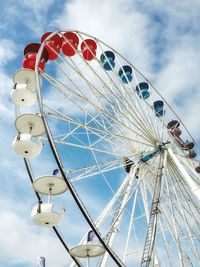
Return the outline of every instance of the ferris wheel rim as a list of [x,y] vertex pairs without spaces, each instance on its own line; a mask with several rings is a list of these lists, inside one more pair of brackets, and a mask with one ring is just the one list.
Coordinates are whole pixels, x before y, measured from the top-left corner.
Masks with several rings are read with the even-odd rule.
[[[168,106],[176,116],[177,117],[178,117],[175,112],[171,109],[171,107],[167,104]],[[166,101],[161,95],[161,98],[165,101],[163,102],[168,103]],[[153,89],[160,95],[154,87],[152,86]],[[149,83],[148,79],[145,78],[145,82],[146,81]],[[131,66],[135,68],[134,69],[136,68],[130,63]],[[97,39],[93,37],[96,41]],[[41,114],[44,116],[44,113]],[[140,74],[144,77],[141,73]],[[112,47],[111,49],[113,50]],[[126,59],[125,60],[128,62]],[[136,70],[138,71],[137,68]],[[188,133],[187,129],[186,130]],[[101,40],[100,42],[102,42]]]
[[[47,121],[46,116],[47,115],[44,109],[42,95],[40,89],[41,91],[40,82],[38,68],[35,69],[35,70],[37,82],[37,88],[39,88],[37,91],[38,96],[38,100],[41,114],[46,130],[48,141],[50,144],[49,137],[50,137],[54,143],[54,138],[51,133],[50,128]],[[176,114],[170,107],[167,103],[165,99],[160,95],[156,88],[150,83],[148,79],[143,76],[130,62],[122,56],[115,50],[100,40],[90,35],[83,33],[84,34],[89,37],[91,37],[97,40],[101,43],[105,44],[105,45],[117,53],[121,57],[125,59],[125,61],[129,63],[151,86],[164,101],[172,111],[178,119],[180,118],[176,115]],[[59,167],[61,173],[63,177],[67,179],[61,159],[59,157],[59,153],[57,150],[57,149],[53,151],[52,146],[51,149],[54,155],[55,152],[55,159]],[[41,55],[42,51],[42,47],[44,47],[44,43],[46,42],[43,42],[40,48],[36,62],[36,66],[38,66],[39,60],[39,52]],[[54,34],[62,32],[67,32],[65,31],[56,31],[58,32],[54,32],[46,39],[50,38],[55,35]],[[186,130],[189,133],[181,121],[182,120],[179,120],[182,124],[183,126]],[[83,32],[77,31],[72,31],[77,33],[81,33]],[[166,125],[162,124],[164,125],[162,126],[166,128]],[[121,266],[125,266],[123,265],[118,265]],[[55,148],[56,148],[55,144],[54,147]],[[114,253],[113,256],[115,256]],[[119,264],[119,262],[116,263]],[[98,233],[97,236],[98,238]],[[112,250],[111,253],[112,255]],[[64,173],[64,177],[63,175]]]

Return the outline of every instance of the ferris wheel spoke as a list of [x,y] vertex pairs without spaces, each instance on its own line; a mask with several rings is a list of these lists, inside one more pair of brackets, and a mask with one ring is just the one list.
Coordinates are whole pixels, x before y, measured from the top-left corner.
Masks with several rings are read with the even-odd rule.
[[190,188],[193,194],[197,197],[198,201],[200,200],[200,196],[199,191],[200,193],[200,188],[196,183],[193,178],[194,177],[192,177],[188,174],[183,166],[170,147],[168,148],[168,152],[170,156],[174,162],[181,173],[183,178]]
[[[136,97],[135,101],[137,101],[140,106],[141,110],[143,111],[143,117],[145,117],[145,120],[147,124],[148,124],[150,129],[152,129],[152,130],[157,137],[158,139],[159,135],[159,132],[156,119],[155,114],[153,111],[152,106],[147,103],[148,102],[143,101],[143,105],[141,104],[140,103],[137,99]],[[134,77],[137,83],[138,85],[139,83],[137,77],[137,75],[135,69],[133,71]],[[150,93],[150,97],[151,99],[151,95]],[[145,110],[146,112],[145,114],[144,112]]]
[[[172,218],[169,218],[169,216],[166,211],[164,206],[162,204],[161,206],[161,210],[163,217],[163,219],[165,223],[168,227],[168,228],[170,231],[172,238],[173,236],[174,242],[175,244],[178,252],[180,264],[181,267],[184,267],[183,262],[182,250],[180,242],[180,238],[178,237],[176,221],[175,218],[172,222]],[[173,221],[173,226],[172,224]]]
[[105,249],[109,254],[115,263],[119,265],[121,267],[125,266],[124,265],[119,258],[112,249],[112,248],[107,245],[104,241],[101,236],[101,234],[97,228],[93,220],[85,207],[83,203],[72,184],[66,176],[64,172],[63,168],[61,164],[60,158],[56,149],[54,141],[52,137],[51,132],[47,123],[45,115],[43,118],[47,132],[50,144],[52,147],[54,152],[54,156],[64,180],[65,180],[67,186],[81,212],[90,226],[92,230],[93,230],[99,241]]
[[[128,249],[128,245],[130,238],[130,233],[132,225],[132,222],[137,221],[137,219],[143,218],[147,216],[146,215],[145,213],[137,218],[134,218],[134,211],[135,207],[134,209],[136,199],[136,195],[135,196],[133,204],[132,212],[130,216],[130,221],[129,228],[128,232],[126,245],[124,253],[124,264],[126,260],[126,254],[127,256],[131,253],[127,253]],[[147,167],[143,169],[143,168],[144,166],[144,165],[142,166],[141,164],[141,168],[144,170],[142,171],[144,172],[140,174],[140,179],[136,188],[137,189],[133,191],[136,193],[134,194],[138,194],[135,192],[138,192],[138,186],[140,186],[140,190],[142,184],[145,180],[144,181],[146,174],[147,173],[148,173],[152,166],[154,161],[152,161],[152,163],[148,166]],[[137,241],[138,243],[137,238],[134,230],[134,236],[135,234],[136,243]],[[131,255],[133,253],[132,251]],[[144,205],[145,207],[145,202]],[[147,217],[146,219],[148,220]]]
[[[132,107],[135,107],[136,114],[140,114],[140,118],[144,118],[145,119],[143,123],[143,125],[146,125],[147,129],[147,131],[154,133],[155,133],[154,129],[155,130],[149,122],[149,117],[147,117],[147,113],[146,115],[144,111],[145,109],[147,112],[147,107],[145,101],[142,101],[143,103],[143,105],[141,105],[141,100],[140,102],[139,100],[135,93],[134,94],[130,94],[126,87],[122,84],[123,88],[126,93],[127,99],[130,99],[131,102],[130,107],[132,110]],[[128,83],[128,86],[131,93],[133,90],[133,89],[130,85],[130,83]],[[135,75],[135,71],[133,67],[133,72],[135,79],[138,85],[138,82]],[[122,67],[120,61],[117,57],[120,67]],[[119,78],[116,72],[114,70],[114,72],[118,79],[120,79]]]
[[198,208],[194,202],[187,189],[186,184],[184,184],[182,178],[180,174],[175,167],[175,166],[172,162],[171,164],[172,168],[175,175],[174,174],[174,179],[176,179],[176,183],[178,187],[179,193],[181,197],[181,202],[185,204],[185,207],[183,204],[183,209],[186,211],[188,216],[194,220],[199,231],[200,231],[199,219],[198,222],[196,218],[200,217],[200,212]]
[[171,259],[171,256],[169,246],[169,242],[168,244],[167,238],[165,234],[165,233],[162,222],[161,221],[160,217],[158,218],[159,222],[159,227],[161,231],[163,240],[164,242],[165,250],[166,248],[167,259],[170,267],[174,267],[173,266]]
[[[130,184],[130,178],[132,175],[134,179],[134,177],[133,173],[129,175],[128,175],[119,189],[110,202],[106,207],[96,222],[96,226],[99,227],[104,221],[108,216],[111,216],[111,210],[115,204],[120,207],[116,208],[114,208],[113,215],[113,221],[110,227],[105,238],[107,241],[110,240],[112,235],[112,242],[114,241],[114,237],[116,233],[114,230],[120,222],[122,216],[126,208],[128,202],[131,198],[134,193],[138,190],[138,187],[140,183],[140,181],[137,182],[135,186],[131,189]],[[106,253],[103,258],[99,260],[99,262],[97,266],[104,266],[107,260],[107,258]],[[127,197],[127,194],[126,189],[128,185],[130,191]],[[85,237],[81,240],[80,244],[83,242],[86,237],[86,234]],[[74,264],[73,263],[70,267],[74,266]]]
[[[141,135],[141,133],[140,132],[136,132],[131,128],[123,123],[122,121],[118,121],[115,116],[114,118],[111,114],[105,113],[101,108],[100,113],[101,114],[105,114],[103,115],[110,119],[111,121],[110,120],[110,124],[112,120],[113,123],[114,121],[114,127],[116,125],[115,123],[119,123],[118,124],[118,126],[118,128],[120,123],[122,127],[131,132],[133,132],[133,134],[137,136],[142,138],[142,140],[144,140],[151,144],[152,146],[152,144],[145,136]],[[55,113],[55,109],[54,112],[55,114],[59,113],[57,110]],[[48,108],[50,108],[49,106]],[[64,114],[63,116],[65,116]]]
[[[150,143],[146,142],[146,140],[142,141],[135,139],[130,138],[125,136],[126,135],[121,135],[112,131],[105,130],[102,126],[102,128],[98,128],[84,123],[75,121],[74,119],[69,117],[62,113],[51,109],[51,112],[47,112],[45,113],[49,116],[55,117],[57,119],[65,121],[72,125],[75,125],[84,129],[88,129],[91,132],[98,137],[102,138],[102,135],[107,136],[112,136],[117,140],[124,140],[128,142],[133,142],[149,146],[151,147],[153,145]],[[62,141],[65,139],[61,140]],[[79,129],[78,127],[77,129]]]
[[[167,215],[166,208],[162,203],[160,206],[160,208],[162,215],[164,221],[170,231],[172,238],[173,236],[174,242],[175,242],[179,257],[180,265],[182,267],[184,267],[183,262],[182,250],[180,242],[180,238],[178,237],[177,222],[173,216],[173,215],[170,218],[168,213]],[[171,206],[169,206],[171,210],[170,211],[172,214],[174,213],[172,204]]]
[[[112,186],[111,186],[106,177],[104,173],[106,172],[104,171],[98,166],[98,170],[102,176],[108,186],[112,193],[114,193]],[[95,143],[91,144],[91,141],[89,135],[88,130],[89,129],[86,129],[88,141],[91,148],[94,144]],[[94,159],[97,164],[98,162],[96,155],[94,151],[92,151],[92,154]],[[101,140],[100,138],[95,144]],[[112,144],[111,145],[112,147]]]
[[[196,172],[194,168],[194,163],[195,165],[200,164],[199,161],[195,160],[197,161],[195,163],[193,162],[191,164],[191,159],[190,161],[187,157],[186,159],[184,154],[184,157],[183,155],[179,155],[176,157],[178,157],[181,163],[184,167],[188,173],[191,173],[189,174],[193,177],[193,181],[194,180],[196,184],[200,186],[199,176],[197,172]],[[194,158],[193,161],[196,161],[194,160]]]
[[[119,89],[117,85],[108,73],[103,69],[104,73],[108,78],[109,76],[109,81],[111,82],[113,86],[122,98],[123,102],[119,99],[121,99],[121,97],[118,98],[118,97],[114,91],[112,90],[112,86],[108,86],[106,83],[88,62],[85,62],[85,63],[95,75],[101,82],[103,86],[104,87],[113,95],[114,99],[118,100],[118,106],[120,102],[120,104],[125,110],[128,113],[126,114],[130,114],[130,110],[134,107],[136,108],[136,112],[134,114],[134,117],[138,118],[136,119],[137,123],[139,123],[141,128],[142,128],[143,126],[146,131],[147,132],[151,132],[151,127],[149,128],[147,128],[146,124],[141,121],[142,116],[141,115],[140,111],[135,104],[136,101],[132,99],[132,95],[134,94],[129,94],[124,85],[125,84],[122,84],[124,91],[125,89],[128,97],[125,98],[122,93],[122,90]],[[118,74],[117,74],[114,69],[113,72],[114,73],[118,83],[120,82],[120,79]],[[96,60],[99,65],[100,68],[101,66],[101,65],[98,60]],[[97,41],[100,48],[101,48],[101,46],[97,39]],[[131,101],[131,105],[129,102],[127,99],[130,99]],[[129,105],[129,109],[126,106],[124,106],[124,102],[128,107]],[[130,91],[132,92],[132,88],[129,89],[131,89]],[[103,53],[105,52],[101,49]],[[133,115],[132,113],[131,116],[133,116]],[[103,97],[105,97],[104,94]],[[137,115],[139,114],[140,116]]]
[[123,261],[125,265],[127,257],[128,253],[128,250],[130,238],[131,232],[133,226],[134,220],[134,215],[136,206],[136,202],[138,195],[138,187],[135,192],[132,208],[131,213],[129,225],[128,230],[126,242],[124,252]]
[[[121,197],[121,202],[118,207],[115,211],[113,219],[113,221],[108,232],[106,236],[106,239],[110,247],[111,245],[112,247],[117,231],[118,227],[120,224],[123,214],[128,203],[133,193],[132,191],[131,193],[131,188],[132,188],[135,176],[136,168],[138,167],[134,167],[131,171],[130,175],[130,179],[127,185],[127,187],[124,193]],[[98,265],[100,267],[104,267],[106,264],[108,259],[108,255],[106,252],[105,254],[100,261]],[[134,187],[134,191],[136,191],[138,187],[139,183],[136,183],[138,184]]]
[[[82,127],[81,125],[77,125],[77,127],[76,127],[70,132],[64,136],[61,140],[62,142],[64,140],[68,137],[73,133],[75,132]],[[96,117],[100,116],[97,114],[96,116],[90,119],[87,123],[85,121],[84,127],[87,128],[87,126],[90,126],[88,125],[96,119]]]
[[[173,202],[170,196],[170,199],[172,207],[172,216],[175,222],[176,227],[177,225],[177,230],[179,229],[180,232],[179,235],[182,234],[183,236],[184,231],[182,227],[182,224],[180,224],[177,214],[178,213],[180,208],[180,212],[182,219],[183,217],[183,222],[186,227],[188,233],[188,237],[190,241],[189,243],[188,243],[195,256],[198,262],[198,257],[196,253],[196,248],[192,239],[191,234],[190,228],[181,204],[176,191],[173,180],[174,173],[173,172],[171,173],[170,171],[168,178],[167,177],[168,187],[170,182],[171,191],[172,190],[174,194],[174,197],[177,203],[179,208],[177,210],[175,203],[173,203],[174,201]],[[182,249],[181,245],[181,241],[180,243],[181,237],[179,237],[179,246],[180,251],[181,261],[184,267],[183,247]],[[176,232],[177,238],[178,240],[178,235]]]
[[[72,182],[74,182],[85,179],[96,176],[96,175],[100,174],[104,175],[103,174],[111,171],[114,170],[121,168],[125,165],[123,164],[125,163],[117,161],[110,165],[106,164],[105,165],[99,164],[98,163],[95,167],[87,168],[85,171],[78,175],[73,175],[71,179]],[[78,171],[81,172],[83,170],[82,168]],[[68,172],[71,174],[71,171]]]
[[[76,96],[90,104],[93,108],[97,109],[97,112],[100,109],[98,105],[96,103],[89,101],[89,100],[86,96],[81,93],[76,93],[78,92],[73,89],[68,87],[63,83],[59,82],[58,80],[53,77],[48,75],[47,73],[43,73],[43,76],[57,89],[64,95],[65,95],[65,92],[63,92],[63,89],[67,89],[70,93],[72,93]],[[117,119],[116,115],[113,117],[112,113],[116,114],[115,108],[114,110],[113,105],[109,100],[109,103],[111,108],[111,112],[104,104],[104,110],[101,109],[101,113],[102,113],[107,116],[115,122],[117,123],[121,123],[124,127],[124,123],[122,121],[118,120]],[[120,113],[121,116],[125,117],[125,119],[129,121],[130,125],[132,125],[133,124],[135,129],[136,129],[143,134],[143,138],[148,136],[150,131],[148,129],[142,128],[140,124],[138,126],[138,120],[136,124],[126,116],[124,112],[122,114],[119,110],[117,113]],[[130,128],[127,126],[126,124],[126,128]],[[151,140],[155,140],[153,139],[151,137]],[[133,113],[136,114],[138,113]]]
[[66,172],[69,172],[73,177],[73,173],[85,172],[88,173],[95,170],[100,167],[103,168],[108,168],[116,165],[118,166],[119,164],[121,169],[121,166],[125,166],[124,159],[125,158],[117,158],[119,159],[104,161],[105,162],[100,162],[93,164],[89,165],[74,169],[66,170]]
[[[130,194],[130,195],[125,204],[123,209],[121,209],[117,216],[118,217],[113,217],[114,219],[113,225],[110,228],[110,232],[112,232],[112,230],[116,222],[118,222],[119,218],[120,217],[121,217],[123,213],[126,209],[126,206],[131,197],[138,188],[138,185],[139,187],[141,181],[138,181],[131,191]],[[121,194],[122,190],[122,186],[120,191],[118,191],[118,196],[117,198],[117,194],[114,196],[115,202],[116,200],[119,201],[118,197],[122,198],[124,196]],[[96,225],[99,226],[102,222],[102,220],[99,220]],[[114,201],[112,205],[107,205],[111,208],[108,209],[111,209],[114,204]],[[139,179],[143,179],[144,178],[144,174],[143,176]],[[118,202],[118,203],[118,205],[120,205],[119,203],[121,203],[122,202]],[[105,218],[107,216],[103,216],[105,220]],[[125,180],[124,179],[124,183],[125,185]],[[128,180],[129,180],[129,178],[126,182],[126,184]],[[129,177],[128,175],[127,177]],[[148,172],[148,169],[147,170]]]
[[[167,178],[168,174],[167,175],[166,169],[164,173],[165,180],[164,178],[165,185],[166,186],[162,188],[166,188],[166,198],[163,197],[164,192],[162,192],[161,200],[159,208],[162,215],[162,218],[170,231],[171,235],[172,236],[174,240],[178,251],[180,262],[181,267],[183,267],[183,262],[182,251],[180,241],[178,235],[178,227],[177,222],[175,216],[174,208],[171,194],[170,190],[170,186]],[[149,189],[151,193],[151,195],[153,195],[152,186]]]
[[[189,239],[191,244],[192,250],[198,262],[200,262],[200,259],[198,251],[196,247],[192,236],[193,236],[190,225],[189,224],[188,220],[186,216],[186,214],[184,210],[183,205],[180,200],[179,195],[178,197],[177,190],[175,188],[174,183],[172,179],[172,176],[173,178],[175,174],[176,175],[174,171],[172,169],[172,175],[170,175],[171,182],[174,193],[178,203],[178,211],[180,208],[180,212],[184,222],[187,229]],[[176,183],[176,180],[175,181]]]
[[[94,151],[109,155],[117,156],[121,157],[122,156],[119,152],[118,154],[113,152],[110,152],[106,150],[95,148],[90,147],[88,146],[80,145],[75,143],[63,141],[61,141],[54,139],[54,141],[55,143],[65,145],[74,147],[84,149],[82,150]],[[47,138],[44,138],[43,136],[42,140],[47,141]]]
[[[128,183],[130,178],[128,177],[131,175],[127,175],[123,182],[117,191],[113,196],[113,197],[104,209],[95,222],[97,228],[99,228],[103,223],[106,219],[106,218],[110,216],[111,210],[112,210],[114,205],[116,205],[117,202],[119,206],[119,200],[122,194],[127,186]],[[79,243],[80,244],[81,244],[86,240],[87,234],[87,232]],[[73,262],[70,266],[70,267],[74,267],[75,266]]]

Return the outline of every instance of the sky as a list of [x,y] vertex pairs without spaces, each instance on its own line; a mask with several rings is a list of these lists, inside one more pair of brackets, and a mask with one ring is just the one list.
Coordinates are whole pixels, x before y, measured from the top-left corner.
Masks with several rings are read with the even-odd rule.
[[[41,36],[47,31],[66,30],[79,30],[95,36],[117,50],[138,68],[155,86],[183,121],[198,144],[200,140],[199,134],[200,124],[199,113],[200,89],[199,91],[200,79],[199,71],[200,67],[200,55],[199,51],[200,35],[200,2],[196,0],[180,0],[172,1],[154,0],[150,1],[140,0],[73,0],[69,1],[53,0],[28,1],[22,0],[0,0],[1,7],[0,12],[0,80],[1,85],[0,96],[1,129],[0,136],[0,151],[2,156],[0,162],[1,173],[0,206],[1,219],[0,224],[0,266],[9,267],[27,267],[36,266],[36,257],[41,254],[48,258],[48,267],[66,266],[66,253],[52,232],[47,229],[42,229],[34,225],[30,217],[31,206],[36,200],[27,175],[23,162],[13,151],[11,143],[16,133],[14,125],[15,115],[15,108],[10,97],[10,91],[12,87],[12,75],[20,68],[23,57],[23,48],[29,43],[39,41]],[[53,168],[53,163],[50,162],[48,168]],[[92,196],[87,201],[93,203]]]

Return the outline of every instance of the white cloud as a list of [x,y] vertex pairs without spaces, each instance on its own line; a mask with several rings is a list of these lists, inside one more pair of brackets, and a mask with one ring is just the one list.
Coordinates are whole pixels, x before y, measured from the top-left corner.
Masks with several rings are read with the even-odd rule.
[[66,266],[66,263],[69,259],[65,251],[62,246],[59,242],[57,238],[51,234],[49,229],[44,229],[38,230],[37,227],[32,225],[29,220],[27,220],[23,217],[9,208],[8,205],[1,206],[0,237],[0,248],[1,246],[0,255],[1,259],[2,259],[9,264],[23,263],[27,266],[36,266],[36,261],[38,256],[45,256],[47,259],[47,264],[49,267],[62,266]]
[[22,6],[30,8],[30,10],[33,10],[37,12],[44,11],[48,9],[52,4],[55,1],[53,0],[41,0],[38,2],[37,0],[33,0],[30,2],[25,1],[27,0],[24,0],[20,1],[20,3]]
[[24,0],[20,2],[21,7],[24,11],[28,9],[29,12],[27,14],[25,19],[29,20],[27,26],[31,29],[34,34],[35,32],[36,37],[40,36],[41,37],[43,33],[44,33],[48,23],[48,14],[47,16],[48,10],[54,1],[55,0],[43,0],[39,1],[35,0],[31,1],[26,1]]
[[7,64],[10,60],[14,59],[17,55],[16,51],[16,47],[15,43],[11,40],[7,39],[2,39],[0,45],[0,67],[5,64]]
[[14,105],[11,103],[10,96],[11,87],[13,86],[13,83],[11,79],[5,72],[0,70],[0,74],[1,88],[0,94],[1,100],[0,105],[1,119],[2,122],[11,123],[11,122],[14,117]]
[[84,2],[84,6],[81,0],[77,0],[65,5],[64,12],[52,23],[56,23],[60,29],[70,29],[79,30],[90,34],[104,41],[118,51],[125,55],[131,60],[139,66],[143,66],[147,72],[151,64],[150,47],[150,42],[155,30],[151,27],[149,18],[134,8],[134,4],[129,0],[121,1],[123,0],[100,1],[102,2],[89,0]]
[[[2,16],[4,20],[1,24],[0,29],[6,32],[9,27],[12,26],[9,30],[13,35],[16,39],[20,30],[24,32],[24,38],[29,35],[35,36],[37,38],[42,35],[47,27],[49,16],[48,18],[48,13],[49,9],[54,2],[53,0],[43,0],[39,1],[35,0],[31,1],[15,1],[9,0],[4,3],[2,12]],[[31,31],[27,33],[27,28]],[[20,25],[20,28],[16,27]],[[9,20],[7,19],[9,16]]]
[[198,1],[178,1],[174,2],[170,0],[168,5],[159,0],[149,2],[145,1],[128,1],[130,0],[104,1],[99,2],[90,0],[85,1],[83,5],[81,0],[76,0],[65,4],[63,12],[53,23],[63,30],[73,29],[86,32],[106,42],[118,51],[134,64],[149,80],[153,82],[172,108],[177,113],[191,133],[198,141],[200,124],[195,117],[199,109],[198,103],[200,99],[198,91],[200,80],[199,76],[200,62],[198,47],[200,40],[199,27],[199,14],[198,10],[200,5]]

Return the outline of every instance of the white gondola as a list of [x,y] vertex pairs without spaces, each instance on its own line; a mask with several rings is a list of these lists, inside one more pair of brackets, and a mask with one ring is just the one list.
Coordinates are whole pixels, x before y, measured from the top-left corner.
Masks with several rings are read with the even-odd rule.
[[36,179],[33,183],[33,187],[35,191],[39,193],[45,195],[49,195],[51,192],[51,195],[58,195],[63,193],[67,190],[67,186],[64,180],[61,176],[57,176],[54,175],[50,176],[42,176]]
[[32,135],[30,134],[24,133],[26,134],[19,134],[13,141],[12,145],[15,152],[20,156],[26,158],[39,156],[38,155],[41,153],[43,146],[42,142],[38,139],[36,140],[32,140]]
[[63,208],[59,209],[61,210],[55,211],[53,207],[53,203],[45,202],[43,203],[37,203],[37,204],[33,206],[31,214],[31,216],[34,222],[39,225],[49,227],[56,226],[61,220],[64,214],[64,210]]
[[35,137],[43,135],[45,132],[45,130],[42,118],[39,114],[30,113],[26,113],[18,116],[15,121],[15,126],[18,132],[23,133],[30,133],[31,135]]
[[29,69],[21,69],[17,71],[13,77],[13,79],[14,85],[11,91],[11,98],[14,103],[19,106],[31,106],[35,103],[37,98],[35,90],[35,72]]
[[70,249],[69,253],[74,257],[83,258],[97,257],[103,255],[105,252],[105,248],[99,243],[88,242],[87,244],[84,244],[76,246]]

